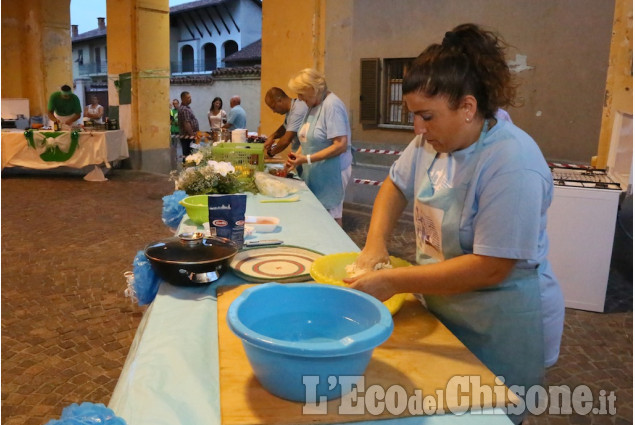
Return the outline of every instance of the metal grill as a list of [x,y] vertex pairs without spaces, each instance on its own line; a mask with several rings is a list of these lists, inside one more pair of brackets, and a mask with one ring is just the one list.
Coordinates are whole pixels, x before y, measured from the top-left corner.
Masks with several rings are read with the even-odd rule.
[[556,167],[552,166],[551,170],[554,182],[554,185],[587,188],[600,189],[621,190],[620,184],[614,181],[607,175],[606,170],[600,169],[595,169],[584,166],[580,166],[580,168],[566,167]]

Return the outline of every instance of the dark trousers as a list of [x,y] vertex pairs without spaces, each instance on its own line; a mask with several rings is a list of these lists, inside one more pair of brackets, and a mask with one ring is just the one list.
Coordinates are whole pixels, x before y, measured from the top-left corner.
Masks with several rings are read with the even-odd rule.
[[190,145],[192,141],[192,139],[188,138],[182,138],[180,139],[182,150],[183,156],[186,157],[191,154],[191,150]]

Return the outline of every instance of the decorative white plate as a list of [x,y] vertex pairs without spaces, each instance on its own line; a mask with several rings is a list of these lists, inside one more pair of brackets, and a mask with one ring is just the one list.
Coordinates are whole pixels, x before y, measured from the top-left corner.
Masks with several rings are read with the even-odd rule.
[[308,249],[294,246],[281,245],[274,247],[263,247],[244,250],[236,254],[230,265],[235,274],[251,282],[299,282],[311,280],[310,271],[313,261],[323,254]]

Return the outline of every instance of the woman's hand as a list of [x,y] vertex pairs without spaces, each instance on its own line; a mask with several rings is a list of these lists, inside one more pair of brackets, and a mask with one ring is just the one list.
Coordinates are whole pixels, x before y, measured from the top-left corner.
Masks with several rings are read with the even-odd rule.
[[395,289],[389,284],[387,280],[382,279],[383,270],[375,270],[375,265],[388,262],[390,261],[389,254],[384,245],[375,247],[366,245],[355,262],[356,266],[360,269],[369,271],[361,276],[350,278],[343,278],[344,282],[351,285],[352,288],[357,289],[370,294],[383,301],[391,297],[395,293]]
[[294,153],[292,152],[288,154],[287,162],[286,160],[285,167],[288,171],[295,168],[299,165],[301,165],[308,162],[307,161],[306,156],[298,152]]
[[385,301],[395,295],[396,291],[391,282],[390,275],[392,270],[388,269],[369,272],[357,278],[345,279],[343,280],[352,288],[369,294],[381,301]]
[[374,270],[376,264],[382,263],[386,263],[390,261],[389,257],[389,253],[384,245],[373,246],[367,244],[363,249],[357,259],[355,263],[359,268],[367,270]]

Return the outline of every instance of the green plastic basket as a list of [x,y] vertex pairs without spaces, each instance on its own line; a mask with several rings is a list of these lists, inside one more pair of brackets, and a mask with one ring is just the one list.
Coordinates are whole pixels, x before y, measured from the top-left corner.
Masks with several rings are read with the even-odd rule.
[[264,157],[264,144],[256,143],[220,143],[212,148],[212,155],[216,161],[224,161],[232,163],[235,166],[248,167],[258,171],[264,171],[265,166]]

